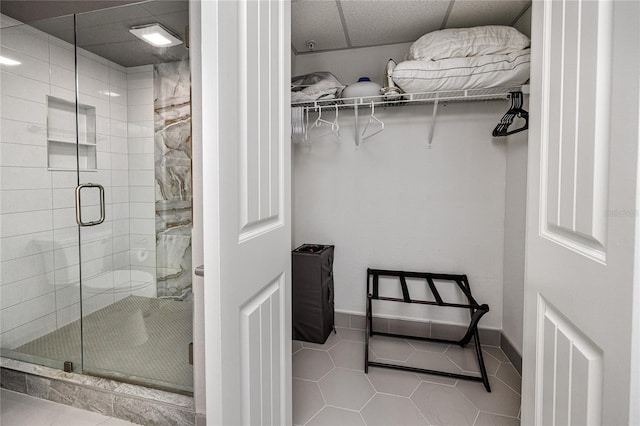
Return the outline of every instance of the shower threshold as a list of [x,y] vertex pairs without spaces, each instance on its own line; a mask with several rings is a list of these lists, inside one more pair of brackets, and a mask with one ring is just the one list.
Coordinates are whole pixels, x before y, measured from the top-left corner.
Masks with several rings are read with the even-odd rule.
[[194,426],[196,422],[195,405],[194,398],[185,395],[88,375],[65,372],[61,370],[8,358],[0,357],[0,384],[2,388],[22,393],[38,398],[126,420],[137,424],[160,425]]
[[83,373],[127,383],[145,386],[186,395],[193,396],[193,366],[189,364],[189,345],[192,341],[192,303],[167,299],[150,298],[132,295],[83,317],[82,323],[78,320],[14,349],[14,353],[54,360],[65,361],[77,359],[82,352],[83,358]]

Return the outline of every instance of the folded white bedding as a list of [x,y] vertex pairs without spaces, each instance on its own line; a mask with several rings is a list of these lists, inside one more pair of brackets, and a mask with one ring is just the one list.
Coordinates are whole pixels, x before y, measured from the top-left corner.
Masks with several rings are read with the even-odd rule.
[[393,81],[407,93],[444,91],[512,86],[525,83],[529,79],[530,67],[530,48],[516,52],[500,55],[489,55],[459,58],[453,58],[434,61],[407,61],[399,63],[395,68],[392,74]]
[[513,27],[493,25],[467,28],[453,28],[430,32],[421,37],[413,43],[406,58],[408,60],[438,60],[450,58],[489,55],[507,54],[520,51],[529,47],[529,38]]

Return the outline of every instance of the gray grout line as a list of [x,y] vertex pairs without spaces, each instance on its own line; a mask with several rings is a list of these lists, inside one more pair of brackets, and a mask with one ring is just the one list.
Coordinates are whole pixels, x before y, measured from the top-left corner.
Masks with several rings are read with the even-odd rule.
[[456,388],[457,392],[469,402],[474,407],[479,411],[481,411],[479,407],[472,401],[471,400],[471,399],[467,397],[467,395],[458,389],[456,385]]
[[[452,387],[456,387],[456,385],[458,382],[458,380],[456,380],[453,384],[449,384],[422,379],[420,383],[424,382],[430,384],[444,386]],[[435,376],[433,377],[439,377],[437,376],[433,375]]]
[[326,400],[322,391],[322,389],[317,381],[307,380],[315,383],[318,389],[323,400],[324,405],[314,414],[303,424],[305,425],[307,424],[323,410],[326,405],[327,407]]
[[431,423],[422,412],[415,402],[413,400],[410,396],[409,398],[408,398],[411,403],[416,409],[419,415],[425,420],[428,425],[431,425]]
[[[374,396],[376,392],[377,393],[379,392],[369,377],[368,373],[364,373],[364,370],[363,373],[365,377],[374,391]],[[366,407],[366,404],[365,405]]]
[[323,349],[316,348],[304,347],[303,345],[302,349],[306,349],[314,351],[318,351],[318,352],[322,351],[327,352],[327,350]]
[[[322,407],[306,421],[304,424],[305,425],[309,424],[310,421],[314,418],[326,407],[326,402],[325,405]],[[324,397],[323,398],[324,400]]]
[[474,419],[473,424],[475,426],[477,422],[480,415],[481,411],[478,411],[477,415],[476,413],[476,418]]
[[319,381],[317,380],[309,379],[297,377],[292,377],[292,379],[301,380],[301,381],[317,383]]
[[501,361],[494,356],[490,353],[482,349],[483,357],[489,356],[495,360],[496,362],[500,363],[503,361]]
[[505,417],[513,419],[517,419],[519,417],[516,417],[502,413],[497,413],[489,411],[483,410],[479,410],[479,413],[491,414],[492,415],[498,416]]
[[327,355],[328,355],[331,361],[334,366],[334,369],[338,367],[337,366],[334,359],[333,358],[329,352],[327,350]]
[[503,380],[496,376],[490,376],[492,377],[504,384],[508,388],[516,393],[521,398],[522,398],[521,394],[522,393],[514,389],[510,386]]
[[330,370],[325,374],[315,381],[318,383],[319,386],[319,381],[320,381],[326,377],[336,368],[338,367],[334,367],[334,368]]
[[[423,381],[418,377],[419,383],[417,385],[414,389],[409,396],[409,398],[410,400],[421,385]],[[417,373],[414,373],[416,376],[417,378]]]
[[334,408],[351,412],[355,413],[359,413],[361,411],[359,410],[346,408],[334,405],[328,404],[326,404],[326,407],[329,407]]
[[[319,383],[320,382],[316,382],[316,384],[320,392],[321,396],[323,400],[324,405],[327,406],[327,401],[322,390],[322,388]],[[323,409],[321,407],[320,411]],[[319,410],[317,414],[316,412],[316,416],[319,412]],[[315,417],[314,415],[312,418]]]
[[[375,386],[374,388],[374,393],[373,394],[358,411],[360,413],[364,421],[364,417],[362,415],[362,411],[372,400],[372,399],[379,393],[375,391]],[[365,423],[366,425],[366,421],[365,419]]]
[[511,366],[516,374],[517,374],[520,379],[522,379],[522,377],[521,375],[513,365],[511,362],[507,361],[503,362],[501,362],[501,366],[500,364],[499,369],[501,368],[503,364],[505,364]]
[[394,393],[379,391],[374,392],[377,394],[383,395],[396,397],[401,398],[409,399],[412,397],[408,396],[400,395]]

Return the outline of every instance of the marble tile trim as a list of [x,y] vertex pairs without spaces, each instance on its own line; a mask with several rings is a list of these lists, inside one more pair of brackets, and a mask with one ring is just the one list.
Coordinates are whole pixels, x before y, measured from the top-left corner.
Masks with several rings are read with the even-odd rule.
[[[173,393],[125,383],[98,377],[73,373],[67,373],[60,370],[28,363],[16,360],[0,357],[0,366],[3,370],[2,383],[4,387],[5,375],[16,373],[24,373],[45,378],[56,380],[67,383],[71,385],[81,386],[99,391],[116,393],[120,395],[149,400],[155,402],[173,405],[193,411],[195,409],[195,405],[193,397]],[[24,393],[26,392],[15,389],[11,389],[7,387],[7,389],[14,390]],[[5,369],[14,373],[4,373]]]
[[[374,317],[374,330],[378,331],[412,335],[423,337],[429,337],[445,339],[460,339],[466,331],[468,326],[453,324],[414,321],[402,319]],[[339,327],[358,329],[365,329],[365,316],[363,315],[340,312],[335,312],[335,325]],[[496,346],[501,346],[501,338],[502,334],[500,330],[478,327],[481,339],[483,345]]]
[[0,372],[0,386],[7,389],[21,392],[34,397],[62,404],[145,425],[171,425],[190,426],[195,425],[195,413],[193,409],[186,408],[141,397],[123,394],[98,387],[91,387],[54,378],[49,378],[1,367]]
[[4,388],[32,396],[126,420],[151,425],[161,425],[170,424],[190,426],[195,425],[194,401],[191,397],[86,375],[76,374],[5,358],[0,358],[0,385]]
[[514,346],[508,339],[505,335],[501,333],[501,337],[500,346],[503,351],[514,367],[521,376],[522,374],[522,359],[521,355]]
[[0,381],[1,387],[9,390],[21,393],[26,393],[26,377],[23,373],[12,370],[1,368],[0,371]]

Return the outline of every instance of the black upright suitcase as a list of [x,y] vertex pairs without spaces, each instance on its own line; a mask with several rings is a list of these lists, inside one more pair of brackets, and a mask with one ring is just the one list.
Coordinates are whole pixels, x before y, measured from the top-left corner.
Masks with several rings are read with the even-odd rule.
[[334,245],[319,245],[305,244],[292,251],[292,305],[293,339],[321,344],[325,342],[334,327],[334,294],[333,271]]

